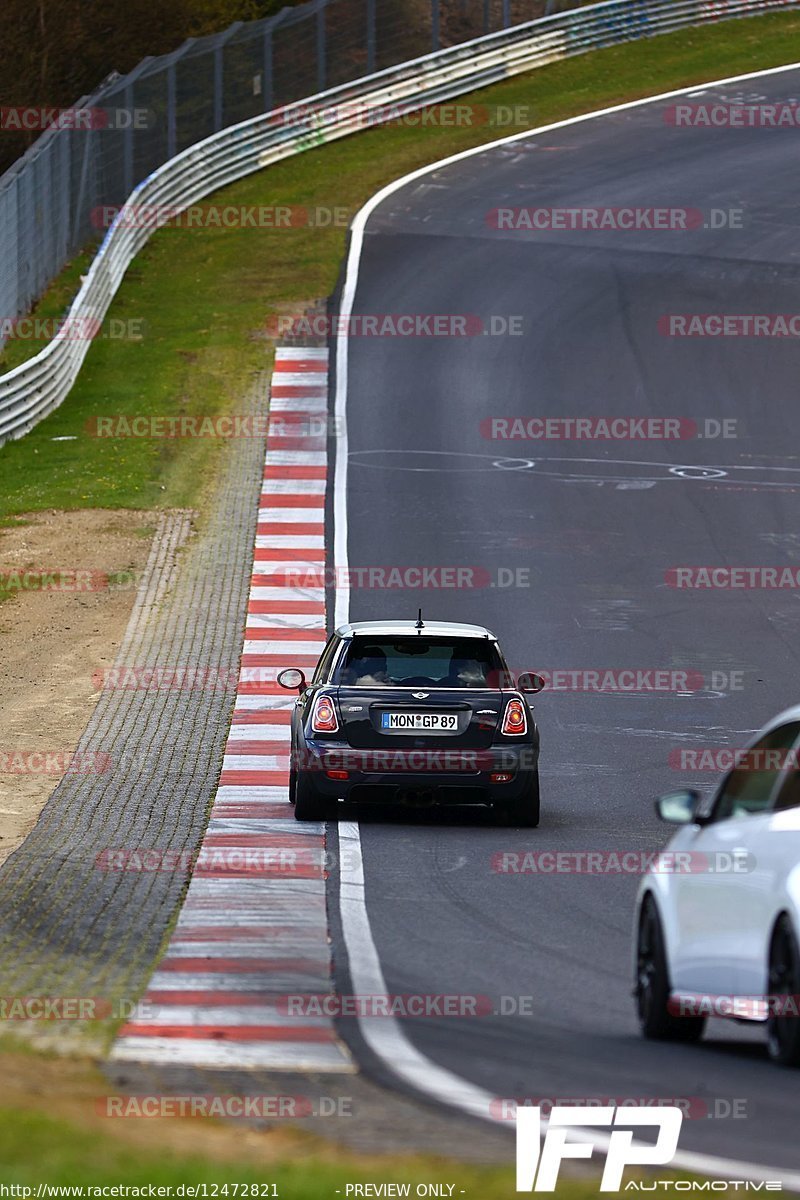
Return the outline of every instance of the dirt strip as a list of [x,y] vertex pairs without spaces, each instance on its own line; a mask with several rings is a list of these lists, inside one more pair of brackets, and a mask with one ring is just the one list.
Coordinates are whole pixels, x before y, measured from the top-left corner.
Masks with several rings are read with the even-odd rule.
[[154,514],[126,511],[88,510],[24,514],[0,532],[0,598],[6,597],[0,607],[0,670],[6,702],[0,708],[0,865],[33,828],[46,801],[68,768],[75,770],[103,765],[75,761],[74,752],[99,696],[96,673],[111,666],[122,642],[155,528]]

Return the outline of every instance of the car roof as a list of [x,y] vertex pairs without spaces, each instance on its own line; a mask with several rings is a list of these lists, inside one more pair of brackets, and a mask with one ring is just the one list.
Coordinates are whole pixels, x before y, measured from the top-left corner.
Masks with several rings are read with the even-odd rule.
[[446,638],[483,638],[496,641],[495,635],[485,627],[471,624],[437,621],[424,621],[423,627],[419,630],[414,620],[395,620],[393,621],[369,621],[352,623],[340,626],[336,631],[336,635],[346,639],[358,636],[406,636],[416,634]]
[[793,808],[785,809],[770,813],[770,828],[777,833],[800,831],[800,808],[795,807]]

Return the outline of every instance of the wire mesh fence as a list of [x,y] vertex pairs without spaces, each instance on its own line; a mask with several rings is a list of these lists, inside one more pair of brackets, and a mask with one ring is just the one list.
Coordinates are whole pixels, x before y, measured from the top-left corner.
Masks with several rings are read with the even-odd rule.
[[172,54],[145,59],[127,76],[112,75],[96,92],[59,113],[26,110],[18,119],[41,124],[43,133],[23,157],[0,178],[0,319],[0,347],[8,320],[27,313],[69,259],[103,235],[115,207],[122,204],[137,184],[172,156],[217,131],[260,114],[439,49],[588,2],[584,0],[311,0],[263,20],[235,24],[217,35],[189,40]]

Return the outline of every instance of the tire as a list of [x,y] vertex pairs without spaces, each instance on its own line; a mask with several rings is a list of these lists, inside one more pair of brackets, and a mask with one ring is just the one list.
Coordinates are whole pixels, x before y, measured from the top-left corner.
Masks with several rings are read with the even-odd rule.
[[520,828],[537,828],[540,820],[540,797],[539,776],[538,768],[534,773],[530,790],[527,796],[508,805],[505,810],[509,825]]
[[[330,806],[326,797],[321,796],[305,772],[295,774],[294,785],[294,811],[295,819],[299,821],[325,821],[330,814]],[[290,797],[292,788],[292,780],[290,774]]]
[[[768,993],[770,997],[780,995],[796,997],[800,994],[800,948],[790,920],[785,914],[776,923],[771,942],[768,969]],[[770,1015],[767,1022],[768,1038],[768,1052],[772,1061],[782,1066],[793,1067],[800,1066],[800,1014],[794,1014],[790,1011],[788,1015],[780,1016]]]
[[678,1017],[669,1012],[670,984],[662,924],[655,901],[648,895],[642,907],[637,938],[637,970],[635,992],[639,1022],[643,1037],[652,1040],[686,1042],[695,1042],[702,1037],[706,1022],[705,1017]]

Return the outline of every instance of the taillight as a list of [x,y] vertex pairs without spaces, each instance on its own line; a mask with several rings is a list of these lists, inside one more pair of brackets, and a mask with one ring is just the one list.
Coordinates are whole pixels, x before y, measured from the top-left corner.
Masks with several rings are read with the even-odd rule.
[[332,697],[322,694],[317,697],[314,707],[312,716],[311,727],[314,732],[332,733],[338,731],[339,725]]
[[524,735],[527,731],[527,719],[524,703],[520,699],[514,698],[508,701],[504,715],[501,733],[505,735]]

